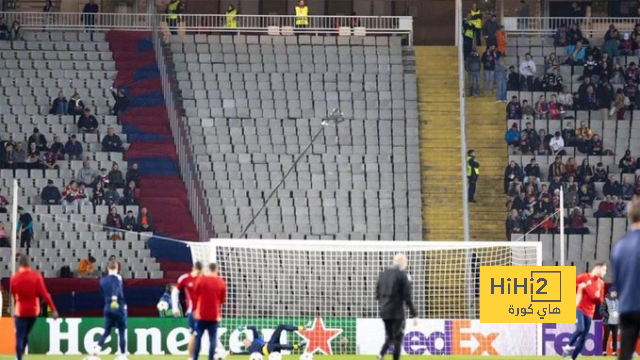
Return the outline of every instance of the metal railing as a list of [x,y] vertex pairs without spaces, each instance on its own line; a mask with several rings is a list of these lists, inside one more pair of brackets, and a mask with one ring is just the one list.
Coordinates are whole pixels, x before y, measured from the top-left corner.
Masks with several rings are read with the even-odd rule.
[[201,183],[197,168],[196,156],[191,150],[188,127],[182,114],[182,109],[177,96],[177,84],[175,76],[170,67],[170,54],[166,51],[163,32],[156,27],[152,34],[152,39],[157,63],[162,81],[162,88],[178,158],[182,179],[186,187],[191,214],[199,234],[199,241],[207,241],[216,236],[206,199],[206,195]]
[[508,33],[526,35],[553,35],[561,25],[565,25],[569,28],[574,22],[578,24],[584,36],[588,37],[595,36],[603,36],[612,23],[620,32],[632,31],[636,23],[640,22],[640,18],[602,18],[598,17],[594,18],[558,17],[542,17],[536,18],[530,17],[526,18],[512,17],[503,17],[502,23]]
[[[375,35],[405,35],[412,40],[413,19],[409,16],[307,16],[308,26],[296,26],[297,17],[293,15],[238,15],[234,18],[236,26],[232,27],[227,26],[227,16],[218,14],[180,14],[174,24],[181,32],[190,33],[231,33],[268,34],[274,27],[292,29],[295,34],[305,33],[312,34],[339,34],[339,27],[363,28],[366,34]],[[68,13],[16,12],[4,12],[5,23],[10,24],[15,20],[19,21],[23,29],[54,30],[68,30],[73,29],[80,30],[91,29],[96,31],[121,29],[126,30],[152,30],[154,26],[166,28],[172,23],[171,15],[150,13],[144,14],[100,13],[96,14]]]

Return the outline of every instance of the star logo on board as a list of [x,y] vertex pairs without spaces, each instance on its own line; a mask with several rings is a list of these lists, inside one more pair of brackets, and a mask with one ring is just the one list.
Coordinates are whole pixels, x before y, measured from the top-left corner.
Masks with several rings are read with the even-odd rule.
[[332,328],[326,328],[323,320],[321,317],[317,317],[314,321],[312,327],[297,333],[308,342],[305,351],[312,354],[319,352],[328,355],[333,354],[331,342],[334,339],[344,331],[342,329]]

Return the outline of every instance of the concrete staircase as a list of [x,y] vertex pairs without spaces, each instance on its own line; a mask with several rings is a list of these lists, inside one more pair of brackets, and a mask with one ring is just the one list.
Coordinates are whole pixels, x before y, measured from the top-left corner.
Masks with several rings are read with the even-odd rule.
[[480,171],[480,178],[477,184],[476,197],[477,203],[470,203],[470,223],[472,240],[486,241],[505,240],[505,221],[506,217],[505,206],[506,199],[503,190],[503,181],[504,169],[508,160],[504,142],[505,123],[504,114],[506,103],[495,103],[495,97],[482,97],[478,98],[466,98],[467,147],[476,151],[477,159],[481,166]]
[[423,224],[423,235],[425,240],[463,240],[462,195],[462,184],[460,158],[459,96],[457,48],[452,46],[420,46],[415,48],[416,62],[416,72],[418,79],[418,89],[420,124],[420,141],[422,184]]

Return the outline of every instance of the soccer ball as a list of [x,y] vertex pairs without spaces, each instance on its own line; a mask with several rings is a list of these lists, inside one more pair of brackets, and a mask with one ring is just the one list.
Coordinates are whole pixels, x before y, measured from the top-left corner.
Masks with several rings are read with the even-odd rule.
[[263,356],[262,354],[258,352],[253,352],[255,353],[250,354],[250,356],[249,360],[263,360]]
[[169,304],[165,301],[160,301],[157,305],[157,309],[162,312],[168,310],[169,308]]
[[310,352],[306,352],[300,355],[300,360],[313,360],[313,354],[309,353]]
[[89,355],[85,357],[84,356],[83,360],[100,360],[100,357],[99,357],[95,355]]
[[214,357],[215,360],[225,360],[229,354],[223,347],[216,347],[216,349]]
[[267,360],[282,360],[282,354],[279,352],[274,352],[270,354],[269,355],[269,359]]

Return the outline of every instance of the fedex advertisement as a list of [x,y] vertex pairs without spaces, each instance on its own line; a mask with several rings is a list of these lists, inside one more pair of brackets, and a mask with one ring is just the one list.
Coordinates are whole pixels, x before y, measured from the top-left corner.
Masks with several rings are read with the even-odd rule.
[[[566,345],[575,329],[575,324],[569,324],[563,323],[559,324],[549,323],[551,324],[544,323],[542,327],[543,355],[561,356],[563,352],[562,347]],[[581,355],[592,356],[598,356],[602,354],[603,327],[601,320],[597,320],[592,323],[588,337]]]
[[[411,355],[537,355],[537,324],[483,324],[478,320],[419,320],[418,326],[414,326],[412,320],[408,320],[404,337],[402,353]],[[360,354],[373,355],[378,353],[385,335],[383,322],[379,319],[356,319],[356,343]]]

